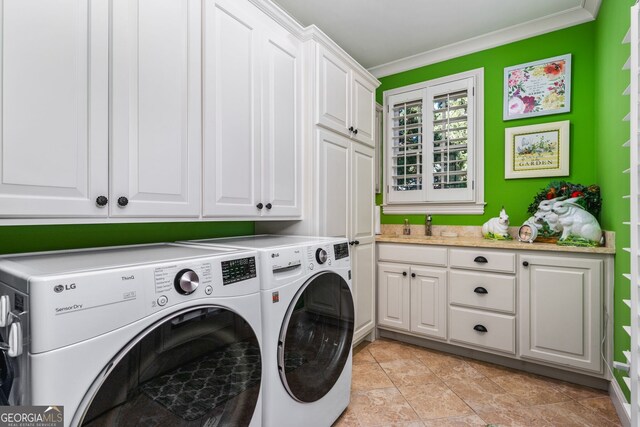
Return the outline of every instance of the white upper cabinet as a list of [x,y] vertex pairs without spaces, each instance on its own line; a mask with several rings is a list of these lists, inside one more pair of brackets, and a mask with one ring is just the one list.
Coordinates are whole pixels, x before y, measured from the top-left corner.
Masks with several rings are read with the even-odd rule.
[[300,190],[300,89],[301,63],[299,41],[272,25],[259,12],[248,3],[226,0],[207,0],[205,4],[203,60],[204,76],[203,106],[204,128],[204,194],[203,215],[222,217],[295,217],[301,214]]
[[317,83],[318,87],[317,100],[317,123],[338,132],[349,135],[348,129],[350,126],[350,113],[349,109],[350,69],[348,65],[335,55],[322,46],[318,46],[318,50],[317,67]]
[[267,31],[262,50],[263,54],[262,119],[262,158],[263,172],[261,201],[265,206],[262,212],[264,216],[297,216],[301,214],[302,191],[301,178],[302,147],[301,138],[302,125],[301,102],[301,86],[300,79],[302,74],[299,41],[275,23]]
[[0,215],[26,217],[107,216],[107,209],[96,204],[97,197],[108,196],[108,53],[109,17],[107,0],[90,2],[74,0],[32,0],[30,1],[3,1],[0,19],[1,43],[0,70],[2,78],[0,86],[1,111],[0,166]]
[[317,64],[316,123],[330,129],[353,138],[370,146],[374,147],[375,105],[375,86],[364,78],[344,61],[323,46],[318,44]]
[[353,78],[352,83],[352,124],[354,128],[353,137],[359,141],[372,147],[376,147],[374,142],[376,121],[375,118],[375,87],[370,84],[357,73],[352,71]]
[[203,53],[203,102],[204,136],[203,165],[204,191],[203,216],[253,217],[261,214],[257,206],[260,187],[261,167],[260,158],[260,124],[259,120],[260,86],[258,65],[261,45],[258,27],[259,23],[257,12],[243,2],[206,0],[204,4]]
[[199,215],[200,208],[201,92],[201,4],[196,0],[112,0],[112,138],[110,215],[117,216],[174,217]]

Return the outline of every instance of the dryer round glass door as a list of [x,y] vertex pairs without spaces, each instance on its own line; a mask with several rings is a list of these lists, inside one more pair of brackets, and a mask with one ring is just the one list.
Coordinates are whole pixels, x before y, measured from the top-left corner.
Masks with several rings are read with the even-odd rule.
[[319,400],[331,390],[342,373],[350,353],[354,329],[354,304],[349,286],[341,276],[332,272],[324,272],[313,277],[302,286],[295,296],[289,307],[280,333],[278,351],[278,369],[283,385],[294,399],[301,402],[313,402]]
[[248,426],[256,409],[261,383],[261,355],[258,340],[252,328],[242,317],[227,309],[213,306],[202,306],[173,314],[145,331],[116,357],[103,380],[98,380],[92,388],[93,396],[79,425],[88,426],[156,425],[161,426]]

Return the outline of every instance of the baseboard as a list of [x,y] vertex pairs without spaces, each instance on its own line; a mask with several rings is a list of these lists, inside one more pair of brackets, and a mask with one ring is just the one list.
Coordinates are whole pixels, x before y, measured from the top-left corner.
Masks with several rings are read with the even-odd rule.
[[625,396],[621,389],[619,384],[615,378],[610,382],[609,390],[609,394],[617,413],[621,423],[625,427],[631,427],[630,415],[625,408],[625,405],[627,405],[627,401]]

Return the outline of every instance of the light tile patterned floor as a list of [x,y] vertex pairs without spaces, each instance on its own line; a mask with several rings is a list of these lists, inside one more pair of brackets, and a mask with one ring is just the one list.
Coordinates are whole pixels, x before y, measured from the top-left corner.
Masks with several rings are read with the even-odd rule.
[[533,427],[541,426],[558,427],[587,426],[600,427],[621,425],[612,403],[606,392],[509,369],[500,366],[451,355],[391,340],[381,339],[371,343],[365,343],[354,349],[351,404],[333,427],[357,427],[383,426],[406,427],[484,426],[488,425]]

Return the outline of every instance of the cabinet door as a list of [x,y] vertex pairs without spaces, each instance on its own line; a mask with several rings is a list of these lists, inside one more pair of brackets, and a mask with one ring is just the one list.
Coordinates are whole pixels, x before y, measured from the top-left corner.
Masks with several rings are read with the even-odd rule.
[[32,0],[28,1],[3,1],[0,22],[2,45],[0,56],[0,69],[2,80],[0,87],[1,114],[0,127],[0,215],[25,217],[66,216],[107,216],[107,209],[96,205],[97,196],[108,196],[108,55],[109,13],[107,1],[88,1],[68,0]]
[[[112,135],[111,194],[110,213],[114,216],[198,216],[200,208],[201,96],[201,7],[198,0],[113,0],[112,99]],[[119,203],[121,196],[129,200],[125,207]]]
[[411,267],[411,321],[410,330],[415,333],[426,336],[446,339],[447,304],[447,274],[445,270]]
[[234,0],[205,0],[203,26],[203,139],[204,145],[203,158],[203,216],[254,217],[261,215],[257,206],[260,189],[261,164],[259,135],[260,131],[260,73],[259,60],[261,47],[257,11],[247,2],[238,2]]
[[351,256],[352,264],[352,284],[354,297],[355,311],[355,321],[354,342],[362,338],[373,330],[375,326],[375,242],[372,238],[371,241],[360,241],[359,244],[352,246]]
[[300,84],[302,62],[300,44],[292,35],[273,22],[274,28],[270,28],[264,41],[263,49],[263,121],[262,125],[263,167],[262,194],[261,201],[266,207],[263,211],[263,216],[274,217],[295,217],[301,215],[301,153],[302,149],[301,140],[302,114]]
[[[519,273],[520,281],[520,352],[522,357],[545,361],[567,366],[598,372],[602,369],[600,352],[602,315],[601,311],[603,286],[603,262],[599,260],[560,256],[548,257],[532,255],[522,255]],[[526,261],[528,266],[522,264]]]
[[347,64],[323,47],[318,45],[317,68],[317,74],[318,78],[317,89],[316,123],[346,135],[350,136],[348,129],[353,124],[350,124],[350,110],[349,104],[351,72]]
[[378,324],[381,326],[386,326],[402,330],[409,331],[410,325],[410,284],[408,278],[410,268],[408,265],[384,263],[378,263]]
[[350,141],[346,138],[325,130],[317,130],[318,165],[317,169],[318,191],[317,197],[318,205],[319,230],[320,235],[332,237],[345,237],[349,235],[348,231],[350,210]]
[[376,147],[374,142],[376,121],[375,116],[375,88],[370,85],[367,81],[356,72],[352,72],[353,77],[352,82],[352,96],[351,100],[352,110],[352,123],[349,125],[354,127],[358,131],[352,136],[357,140],[372,147]]

